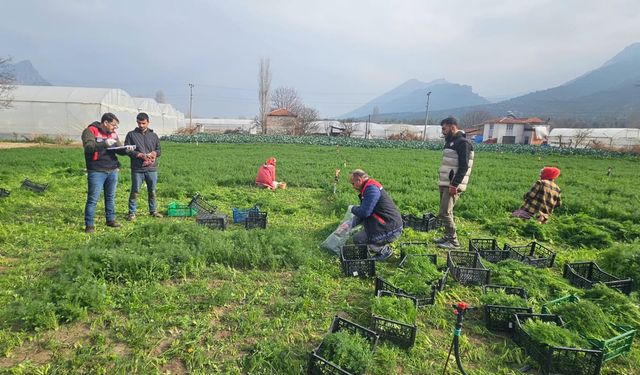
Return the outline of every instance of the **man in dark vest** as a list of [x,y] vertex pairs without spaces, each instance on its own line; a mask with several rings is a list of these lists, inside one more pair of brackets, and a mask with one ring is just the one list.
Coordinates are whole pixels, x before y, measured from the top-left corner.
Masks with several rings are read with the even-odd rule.
[[82,137],[88,180],[88,186],[87,199],[85,207],[85,233],[95,233],[94,219],[97,203],[101,193],[104,189],[105,203],[106,225],[115,228],[122,226],[116,221],[115,208],[115,200],[120,164],[115,153],[125,155],[133,151],[136,146],[123,146],[118,137],[116,130],[119,124],[118,118],[113,113],[105,113],[102,117],[100,122],[94,122],[83,131]]
[[363,224],[364,229],[353,236],[353,242],[357,245],[366,245],[371,253],[373,258],[377,260],[384,260],[392,255],[392,249],[387,245],[398,239],[402,233],[403,225],[401,215],[396,206],[379,182],[369,177],[367,173],[359,168],[350,173],[350,181],[353,187],[359,194],[360,206],[353,206],[350,211],[355,215],[352,227]]
[[157,211],[156,196],[156,189],[158,176],[157,171],[158,164],[157,159],[161,154],[159,137],[149,127],[149,117],[146,113],[142,112],[136,116],[137,128],[129,132],[125,139],[125,145],[136,145],[136,150],[130,155],[131,161],[131,187],[128,205],[129,210],[127,220],[132,221],[136,218],[137,204],[137,200],[143,181],[147,186],[149,214],[153,217],[159,218],[163,216]]
[[445,229],[444,237],[433,241],[438,244],[438,247],[448,249],[458,249],[460,245],[457,235],[453,212],[454,207],[461,193],[465,191],[466,189],[473,164],[474,154],[473,146],[469,140],[467,140],[465,132],[458,129],[457,120],[453,117],[448,117],[441,121],[441,130],[445,140],[442,163],[439,170],[439,180],[440,202],[439,217]]

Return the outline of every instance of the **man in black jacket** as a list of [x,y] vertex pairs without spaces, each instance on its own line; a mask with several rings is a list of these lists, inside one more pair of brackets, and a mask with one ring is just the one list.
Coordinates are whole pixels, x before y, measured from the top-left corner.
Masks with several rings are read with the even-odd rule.
[[163,216],[157,211],[156,200],[157,170],[157,159],[161,154],[159,138],[149,127],[149,117],[146,113],[142,112],[137,115],[136,119],[138,127],[128,133],[125,139],[125,145],[136,145],[136,150],[131,155],[131,188],[128,205],[129,209],[127,220],[131,221],[135,220],[137,207],[137,200],[143,181],[147,184],[149,213],[153,217],[159,218]]
[[446,249],[458,249],[460,245],[457,235],[453,212],[454,206],[462,192],[466,190],[473,164],[474,154],[473,146],[469,140],[467,140],[465,132],[458,129],[457,120],[453,117],[448,117],[441,121],[441,129],[445,139],[442,162],[439,171],[440,208],[439,213],[439,217],[445,229],[444,237],[433,241],[438,244],[438,247]]
[[133,153],[134,146],[123,147],[116,132],[119,124],[118,118],[112,113],[104,113],[100,122],[93,122],[82,133],[82,139],[86,165],[88,183],[87,200],[85,206],[85,233],[95,233],[94,219],[97,203],[101,193],[104,189],[106,222],[106,226],[117,228],[121,226],[116,220],[115,209],[115,198],[120,164],[115,153],[122,155]]
[[357,245],[367,245],[369,251],[373,253],[373,258],[377,260],[384,260],[392,255],[392,249],[387,245],[397,239],[402,235],[403,225],[401,215],[395,204],[379,182],[369,177],[367,173],[359,168],[350,173],[350,181],[354,189],[359,193],[360,205],[351,207],[351,212],[355,215],[352,227],[363,224],[364,229],[353,236],[353,242]]

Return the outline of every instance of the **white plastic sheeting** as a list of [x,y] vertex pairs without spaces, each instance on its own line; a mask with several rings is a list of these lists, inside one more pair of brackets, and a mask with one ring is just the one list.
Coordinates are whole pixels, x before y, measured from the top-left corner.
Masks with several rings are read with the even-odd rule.
[[[361,122],[354,122],[345,124],[339,121],[333,120],[316,121],[318,128],[317,132],[323,134],[330,135],[333,126],[335,133],[347,126],[352,129],[351,137],[358,138],[365,138],[365,130],[368,126],[369,136],[372,139],[385,139],[393,135],[398,135],[402,133],[411,134],[422,137],[425,127],[424,125],[394,124],[385,124]],[[426,139],[429,141],[439,141],[441,138],[441,127],[437,125],[427,125]]]
[[605,146],[622,147],[627,147],[640,145],[640,129],[636,128],[555,128],[551,130],[548,139],[548,143],[554,146],[569,147],[583,147],[589,147],[594,143],[598,143]]
[[103,113],[112,112],[119,118],[120,122],[118,133],[122,136],[136,127],[135,117],[140,111],[149,113],[151,128],[160,135],[170,134],[180,127],[184,126],[184,115],[168,104],[160,104],[149,98],[132,98],[126,91],[119,89],[48,86],[17,86],[12,92],[13,99],[11,108],[0,110],[0,137],[4,139],[25,136],[46,135],[78,140],[85,127],[94,121],[99,121]]
[[[252,134],[257,134],[257,129],[253,120],[247,119],[224,119],[192,118],[192,124],[199,127],[201,132],[218,133],[223,133],[227,131],[237,131],[246,132]],[[188,119],[185,121],[188,123]]]

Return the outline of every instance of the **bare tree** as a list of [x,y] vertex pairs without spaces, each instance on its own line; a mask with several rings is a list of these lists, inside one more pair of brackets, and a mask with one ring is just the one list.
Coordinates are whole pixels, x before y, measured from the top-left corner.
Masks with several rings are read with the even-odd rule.
[[581,130],[577,130],[573,138],[575,143],[574,144],[574,148],[578,148],[580,146],[584,143],[584,146],[587,147],[588,145],[587,139],[589,138],[593,130],[589,129],[579,129]]
[[297,90],[291,87],[280,87],[275,89],[271,97],[271,108],[274,109],[282,108],[286,109],[295,115],[299,115],[304,106],[297,92]]
[[155,95],[155,98],[156,102],[163,104],[167,103],[166,102],[166,98],[164,93],[163,90],[158,90]]
[[9,70],[5,68],[11,60],[10,58],[4,58],[0,57],[0,109],[4,109],[9,108],[12,106],[13,97],[11,93],[15,88],[14,84],[15,82],[15,77],[13,73]]
[[298,135],[305,135],[313,133],[317,131],[319,127],[317,121],[319,117],[319,114],[317,110],[313,108],[307,107],[303,105],[298,115],[298,124],[299,128]]
[[261,128],[263,134],[267,134],[267,116],[269,112],[271,79],[270,62],[269,57],[264,59],[260,59],[260,64],[258,77],[259,91],[259,114],[255,121],[256,125]]
[[374,106],[373,110],[372,111],[371,121],[374,122],[378,122],[380,113],[380,110],[378,106]]
[[489,112],[482,110],[475,110],[467,112],[461,116],[460,121],[463,128],[469,127],[480,124],[487,120],[491,119],[493,116]]
[[346,120],[341,120],[340,122],[343,128],[342,134],[348,137],[351,137],[353,133],[357,130],[358,124],[359,123],[355,122],[351,119],[344,119]]

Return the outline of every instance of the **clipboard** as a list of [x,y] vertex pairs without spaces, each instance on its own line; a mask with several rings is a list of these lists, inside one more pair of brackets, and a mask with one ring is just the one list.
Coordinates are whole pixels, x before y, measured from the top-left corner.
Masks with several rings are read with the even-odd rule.
[[[126,149],[127,147],[131,147],[129,146],[115,146],[113,147],[108,147],[107,150],[113,150],[113,151]],[[135,145],[130,145],[134,147],[132,148],[135,149],[138,147]]]

